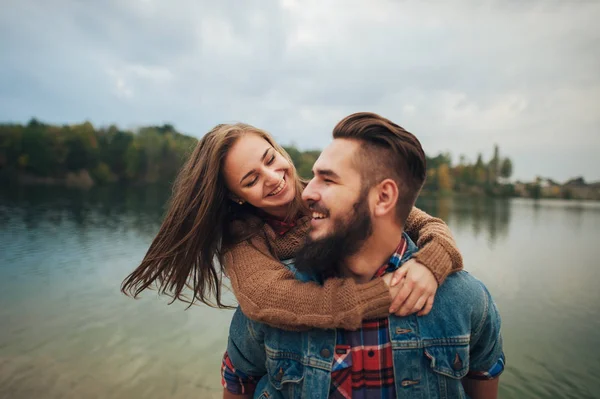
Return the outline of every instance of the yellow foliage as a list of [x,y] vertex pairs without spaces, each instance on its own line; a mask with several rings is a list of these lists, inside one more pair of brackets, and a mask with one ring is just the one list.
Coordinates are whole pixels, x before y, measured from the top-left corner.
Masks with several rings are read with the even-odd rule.
[[28,154],[24,154],[18,157],[18,163],[19,167],[24,168],[28,165],[29,159],[29,158]]
[[451,191],[453,187],[452,177],[450,171],[448,164],[443,164],[439,166],[437,173],[437,180],[439,189],[443,191]]

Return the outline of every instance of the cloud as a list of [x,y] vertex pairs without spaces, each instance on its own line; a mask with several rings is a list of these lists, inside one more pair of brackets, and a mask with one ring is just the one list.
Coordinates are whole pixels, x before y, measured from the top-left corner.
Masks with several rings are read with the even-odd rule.
[[52,122],[73,122],[88,118],[96,124],[117,123],[122,126],[169,122],[188,133],[200,136],[217,123],[242,120],[268,129],[284,144],[293,142],[306,149],[326,146],[334,123],[351,112],[369,110],[385,115],[418,135],[428,153],[448,151],[474,158],[479,151],[490,157],[494,142],[500,145],[502,153],[513,158],[516,177],[531,178],[537,174],[563,179],[578,175],[600,180],[600,158],[591,150],[600,148],[600,74],[600,56],[597,50],[600,34],[595,25],[600,13],[600,3],[588,1],[452,1],[390,1],[327,0],[239,2],[232,0],[218,2],[181,0],[176,3],[152,0],[94,2],[23,0],[10,0],[0,18],[1,50],[0,77],[0,119],[25,121],[33,116]]
[[129,64],[118,69],[109,68],[106,73],[113,79],[115,88],[114,92],[117,97],[124,99],[128,99],[133,98],[134,94],[133,86],[137,83],[139,85],[143,85],[147,88],[152,87],[160,87],[172,80],[174,75],[168,68],[136,64]]

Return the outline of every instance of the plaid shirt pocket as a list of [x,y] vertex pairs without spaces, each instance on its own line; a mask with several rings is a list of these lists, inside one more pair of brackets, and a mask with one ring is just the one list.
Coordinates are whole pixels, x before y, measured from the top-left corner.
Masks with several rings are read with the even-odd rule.
[[350,345],[336,345],[335,350],[334,357],[334,361],[332,369],[332,372],[340,371],[341,370],[352,367],[352,353]]

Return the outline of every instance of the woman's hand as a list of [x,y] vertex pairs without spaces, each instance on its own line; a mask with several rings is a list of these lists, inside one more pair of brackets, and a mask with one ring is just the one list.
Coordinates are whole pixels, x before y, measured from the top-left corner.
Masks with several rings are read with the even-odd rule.
[[405,263],[397,270],[392,274],[386,274],[383,278],[390,290],[390,293],[393,299],[390,308],[390,312],[398,316],[406,316],[418,312],[417,316],[422,316],[426,315],[431,311],[438,286],[438,284],[432,272],[425,266],[413,259]]

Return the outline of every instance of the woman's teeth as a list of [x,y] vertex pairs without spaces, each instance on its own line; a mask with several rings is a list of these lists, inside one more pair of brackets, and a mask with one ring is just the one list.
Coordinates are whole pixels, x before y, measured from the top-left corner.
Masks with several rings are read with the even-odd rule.
[[275,190],[270,193],[269,196],[273,196],[278,194],[284,189],[286,184],[285,179],[282,178],[282,179],[278,185]]

